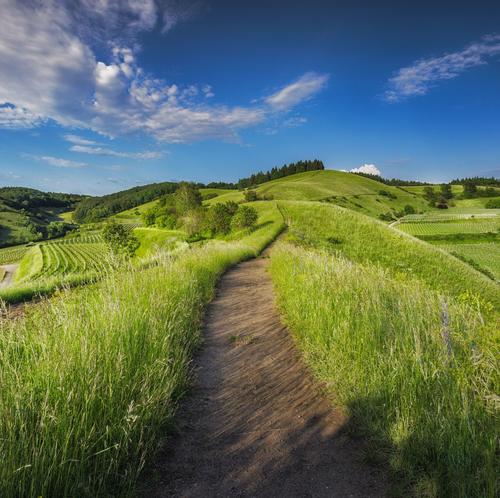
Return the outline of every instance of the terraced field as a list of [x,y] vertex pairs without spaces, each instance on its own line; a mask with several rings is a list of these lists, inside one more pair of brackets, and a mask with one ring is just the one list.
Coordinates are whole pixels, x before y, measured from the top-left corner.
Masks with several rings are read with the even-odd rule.
[[95,236],[88,236],[87,238],[63,239],[50,243],[40,244],[31,248],[22,259],[20,269],[16,278],[17,283],[26,280],[35,281],[52,277],[101,271],[109,266],[109,252],[107,246],[102,242],[96,241]]
[[24,246],[17,246],[0,249],[0,265],[19,262],[23,257],[26,252],[29,248],[23,245]]

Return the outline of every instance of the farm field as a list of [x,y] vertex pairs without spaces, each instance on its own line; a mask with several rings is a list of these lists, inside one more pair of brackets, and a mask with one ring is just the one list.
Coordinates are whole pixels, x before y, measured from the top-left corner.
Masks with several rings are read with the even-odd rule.
[[463,219],[450,219],[442,221],[441,219],[426,219],[419,221],[405,221],[397,225],[398,229],[415,236],[437,235],[468,234],[497,233],[500,226],[500,218],[472,218],[468,217]]
[[490,243],[474,243],[470,244],[466,243],[458,244],[447,244],[439,245],[442,249],[457,255],[468,260],[472,261],[480,267],[490,273],[495,279],[500,281],[500,243],[496,242],[492,242]]
[[4,248],[0,249],[0,265],[19,262],[23,257],[26,252],[29,248],[24,245],[20,246],[17,246]]

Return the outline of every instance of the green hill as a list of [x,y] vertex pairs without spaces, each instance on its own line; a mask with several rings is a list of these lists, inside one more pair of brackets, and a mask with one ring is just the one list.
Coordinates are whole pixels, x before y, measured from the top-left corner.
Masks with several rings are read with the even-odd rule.
[[55,193],[48,193],[33,189],[21,187],[2,187],[0,191],[0,246],[13,245],[38,240],[44,237],[47,225],[53,221],[61,221],[61,213],[71,210],[79,202],[86,197],[78,195]]
[[[320,201],[334,204],[377,217],[387,213],[394,215],[404,210],[405,206],[411,206],[417,212],[426,211],[430,209],[421,195],[396,187],[386,185],[374,180],[350,173],[331,170],[323,170],[296,174],[262,184],[255,189],[259,196],[263,198],[283,200]],[[230,191],[217,197],[209,202],[219,202],[231,200],[238,202],[243,199],[243,191]]]

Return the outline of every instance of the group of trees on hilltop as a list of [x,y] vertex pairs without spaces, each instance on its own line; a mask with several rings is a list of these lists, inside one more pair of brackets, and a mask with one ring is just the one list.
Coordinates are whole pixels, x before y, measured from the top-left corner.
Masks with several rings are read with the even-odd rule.
[[475,185],[476,186],[481,186],[500,187],[500,179],[492,177],[481,177],[478,176],[474,177],[468,177],[459,179],[455,179],[450,182],[450,184],[461,185],[465,185],[466,183]]
[[186,231],[189,237],[197,237],[207,232],[211,237],[221,234],[227,234],[233,229],[253,228],[259,216],[253,207],[229,201],[225,203],[217,203],[209,208],[202,205],[202,197],[196,185],[182,182],[174,193],[161,197],[159,202],[143,213],[142,218],[145,225],[171,229],[182,228]]
[[4,187],[0,189],[0,197],[1,201],[8,206],[15,209],[27,209],[49,207],[63,207],[72,208],[78,202],[86,197],[75,194],[71,194],[44,192],[34,189],[22,187]]
[[420,186],[431,185],[428,183],[419,181],[411,180],[403,180],[394,178],[390,179],[384,178],[379,175],[367,174],[369,173],[356,172],[355,174],[363,177],[371,179],[390,186]]
[[282,167],[274,167],[269,171],[263,172],[261,171],[247,178],[243,178],[239,180],[236,186],[240,189],[243,189],[255,186],[269,181],[274,180],[298,173],[310,171],[325,170],[324,165],[322,161],[317,159],[312,160],[305,160],[283,165]]
[[81,223],[95,222],[120,212],[137,206],[156,199],[165,194],[173,193],[177,188],[179,184],[172,182],[164,182],[137,187],[100,197],[95,197],[87,198],[78,204],[73,215],[74,220]]

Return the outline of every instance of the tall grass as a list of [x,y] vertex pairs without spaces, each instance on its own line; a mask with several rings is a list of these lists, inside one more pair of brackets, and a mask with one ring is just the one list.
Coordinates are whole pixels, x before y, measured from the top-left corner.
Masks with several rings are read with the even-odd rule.
[[411,280],[417,279],[437,290],[451,295],[458,296],[467,293],[480,297],[481,301],[500,308],[500,287],[486,276],[475,270],[470,265],[427,243],[388,227],[383,223],[363,215],[335,206],[329,206],[317,203],[289,202],[280,202],[279,206],[290,228],[290,237],[305,247],[319,247],[334,253],[341,254],[353,261],[361,263],[372,263],[384,268],[397,278]]
[[496,368],[499,335],[494,323],[487,323],[477,307],[439,294],[417,279],[403,280],[378,265],[354,263],[341,255],[308,249],[281,242],[271,253],[271,271],[283,315],[313,371],[328,386],[338,402],[346,407],[355,425],[370,440],[378,458],[381,454],[412,488],[415,496],[476,497],[493,497],[495,492],[495,455],[498,420],[494,411],[498,408],[499,375]]
[[175,255],[157,256],[154,266],[142,269],[131,266],[91,287],[72,292],[35,308],[24,319],[1,322],[0,341],[0,454],[2,458],[0,469],[0,497],[33,496],[121,496],[132,487],[146,459],[155,448],[158,434],[174,414],[177,402],[188,381],[191,354],[200,339],[200,325],[204,305],[211,299],[218,277],[228,266],[253,256],[282,230],[279,214],[274,209],[273,222],[238,242],[216,242]]

